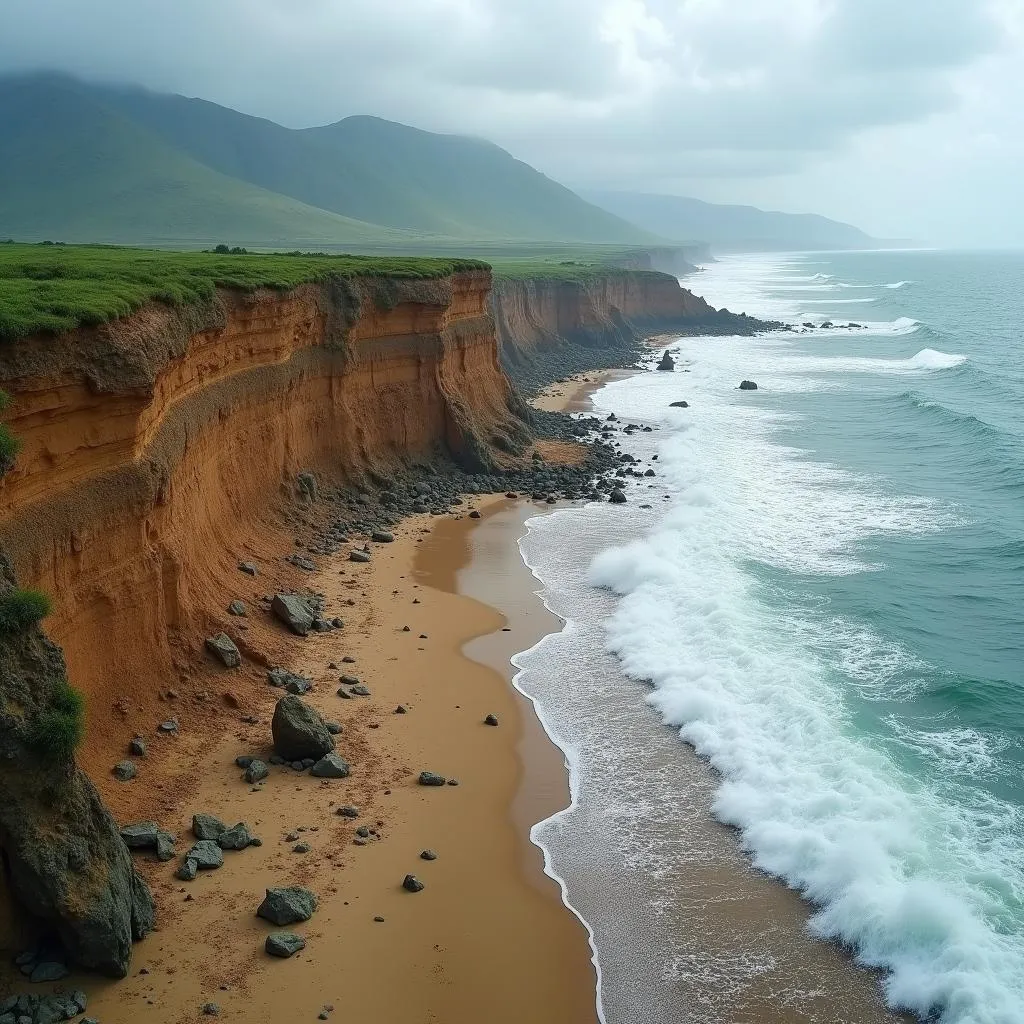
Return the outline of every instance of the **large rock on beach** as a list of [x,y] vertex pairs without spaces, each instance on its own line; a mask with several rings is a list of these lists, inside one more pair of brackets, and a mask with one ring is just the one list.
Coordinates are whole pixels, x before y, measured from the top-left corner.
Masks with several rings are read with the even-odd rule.
[[288,925],[309,920],[317,909],[318,899],[313,892],[303,887],[280,887],[267,889],[265,898],[257,910],[257,916],[269,921],[278,927],[284,927]]
[[758,390],[758,385],[754,382],[750,380],[744,380],[740,382],[739,387],[740,390]]
[[315,616],[310,604],[304,599],[298,596],[278,593],[274,595],[271,605],[271,612],[296,635],[307,636],[312,626]]
[[224,865],[223,853],[219,845],[214,840],[198,840],[186,855],[186,859],[194,862],[198,870],[216,869]]
[[123,826],[120,831],[121,837],[129,849],[152,849],[156,847],[159,829],[156,823],[148,821],[144,821]]
[[306,942],[304,938],[292,932],[281,931],[272,933],[267,936],[265,943],[265,951],[270,955],[281,958],[289,958],[306,947]]
[[657,370],[662,371],[674,371],[675,363],[671,355],[666,351],[657,365]]
[[318,778],[339,779],[348,777],[350,773],[350,765],[334,751],[326,755],[316,762],[309,771],[311,775]]
[[309,757],[317,761],[335,749],[335,741],[321,715],[297,696],[289,694],[277,702],[272,722],[272,732],[275,752],[287,761],[301,761]]
[[191,829],[197,840],[208,840],[215,841],[226,831],[226,825],[216,817],[206,814],[198,813],[193,815]]

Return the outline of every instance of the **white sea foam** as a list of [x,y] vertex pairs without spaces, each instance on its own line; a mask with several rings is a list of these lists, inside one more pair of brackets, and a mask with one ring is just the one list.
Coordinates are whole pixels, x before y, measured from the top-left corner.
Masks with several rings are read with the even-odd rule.
[[[750,374],[767,392],[850,386],[849,374],[927,374],[961,365],[966,356],[925,349],[902,359],[808,353],[810,339],[827,344],[832,333],[794,336],[679,342],[691,411],[668,409],[681,384],[678,376],[643,375],[608,385],[594,399],[600,409],[651,421],[654,409],[671,433],[660,440],[659,483],[672,494],[672,506],[648,535],[600,553],[591,564],[590,581],[622,597],[606,624],[609,643],[629,675],[652,686],[645,698],[722,776],[714,807],[718,818],[739,828],[754,863],[796,887],[816,905],[813,930],[857,947],[861,961],[887,971],[886,991],[891,1002],[927,1016],[940,1012],[943,1024],[1022,1024],[1024,1018],[1024,937],[1005,909],[1023,900],[1022,809],[982,790],[968,804],[955,798],[959,775],[984,777],[994,765],[992,740],[957,725],[913,728],[892,717],[889,736],[860,733],[851,721],[850,696],[873,701],[907,699],[913,692],[894,683],[913,677],[914,659],[891,643],[818,607],[799,609],[773,599],[773,575],[870,572],[858,542],[869,536],[937,530],[955,523],[955,511],[875,486],[875,482],[815,461],[775,440],[776,430],[794,420],[757,395],[738,397],[734,382]],[[789,259],[758,258],[746,266],[737,259],[710,283],[728,293],[763,297],[773,278],[800,266]],[[736,984],[726,970],[724,981],[690,950],[673,961],[671,972],[703,987]],[[916,331],[918,321],[905,319],[869,326],[871,336],[882,340]],[[902,759],[910,753],[935,766],[930,784],[906,770]],[[760,968],[736,971],[741,985]],[[765,315],[765,306],[747,305],[748,312]]]
[[901,289],[910,286],[913,282],[907,280],[903,280],[892,283],[888,283],[884,286],[888,289],[893,290]]
[[[728,358],[722,351],[683,341],[682,352],[694,361],[688,389],[700,417],[666,412],[676,431],[661,442],[660,475],[674,493],[673,506],[652,535],[601,553],[591,567],[591,582],[623,596],[607,625],[610,643],[628,674],[654,687],[647,699],[723,776],[714,811],[724,821],[741,829],[754,863],[798,888],[819,907],[811,925],[820,934],[856,945],[862,961],[889,971],[885,989],[893,1003],[926,1015],[941,1008],[948,1024],[1019,1024],[1024,1018],[1024,936],[999,926],[1001,885],[1024,876],[1024,856],[1006,826],[992,824],[1016,811],[995,799],[982,809],[966,809],[940,791],[930,791],[903,770],[884,745],[857,733],[848,720],[844,691],[825,651],[805,642],[816,626],[779,613],[754,566],[817,574],[868,570],[856,553],[858,539],[881,531],[916,532],[941,526],[943,511],[917,499],[884,497],[870,482],[817,463],[772,441],[779,416],[713,386]],[[615,383],[596,396],[600,407],[628,416],[658,407],[666,381],[654,374]],[[935,733],[920,742],[958,751],[965,764],[980,765],[985,753],[973,737]],[[919,355],[907,360],[865,360],[875,372],[904,372],[935,361]],[[878,648],[862,659],[877,666],[900,655],[861,630],[859,642]],[[725,351],[757,343],[736,339]]]

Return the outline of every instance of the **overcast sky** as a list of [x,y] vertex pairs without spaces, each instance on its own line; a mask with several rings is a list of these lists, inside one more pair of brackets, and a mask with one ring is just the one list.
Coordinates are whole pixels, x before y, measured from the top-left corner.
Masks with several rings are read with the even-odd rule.
[[320,125],[353,113],[370,113],[431,129],[483,135],[569,185],[665,192],[800,212],[818,212],[854,223],[875,235],[974,245],[1024,244],[1024,0],[84,0],[1,0],[0,71],[50,68],[199,96],[292,126]]

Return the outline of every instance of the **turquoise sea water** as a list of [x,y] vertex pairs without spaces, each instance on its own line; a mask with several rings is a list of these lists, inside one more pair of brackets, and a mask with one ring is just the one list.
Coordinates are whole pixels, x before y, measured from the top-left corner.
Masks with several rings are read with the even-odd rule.
[[[619,693],[599,707],[604,720],[621,717],[614,736],[571,723],[595,697],[545,688],[540,657],[550,662],[575,634],[593,627],[653,708],[718,771],[713,813],[741,831],[743,848],[756,865],[801,891],[815,906],[811,929],[854,948],[861,962],[881,969],[889,1003],[950,1024],[1020,1024],[1024,1019],[1024,359],[1024,255],[887,252],[726,257],[684,283],[719,306],[816,326],[802,333],[679,341],[676,374],[645,374],[605,387],[594,400],[601,409],[659,426],[631,443],[640,458],[659,457],[655,508],[638,510],[647,483],[633,485],[630,530],[599,505],[538,520],[523,550],[570,626],[563,639],[522,658],[524,689],[534,695],[575,764],[576,829],[619,813],[601,793],[626,784],[627,768],[601,780],[614,746],[628,736],[635,758],[645,744]],[[587,560],[586,583],[617,595],[608,606],[559,601],[578,583],[553,555],[561,539],[590,529],[607,538]],[[559,863],[558,822],[540,827],[539,836],[587,917],[586,863]],[[649,1012],[648,1020],[733,1020],[725,1002],[698,1013]],[[599,957],[606,951],[605,989],[615,984],[612,923],[594,926]],[[628,798],[672,805],[649,775],[635,778]],[[672,999],[701,998],[696,984],[673,990]],[[743,377],[759,383],[756,393],[736,390]],[[608,1021],[643,1019],[612,1009]],[[687,410],[668,409],[679,397],[691,402]],[[698,855],[674,851],[675,864]]]

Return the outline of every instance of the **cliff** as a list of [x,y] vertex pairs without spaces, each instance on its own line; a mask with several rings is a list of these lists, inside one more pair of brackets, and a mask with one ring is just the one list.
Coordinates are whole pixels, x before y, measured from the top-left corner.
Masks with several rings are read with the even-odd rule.
[[[0,947],[16,953],[42,934],[56,932],[71,960],[115,976],[128,971],[132,942],[152,926],[154,903],[127,855],[108,805],[122,821],[153,816],[188,785],[211,737],[238,724],[240,696],[222,691],[201,646],[203,638],[227,629],[253,667],[267,656],[226,615],[227,595],[238,595],[240,560],[255,550],[276,566],[298,530],[296,498],[309,494],[309,471],[326,484],[345,484],[349,509],[385,495],[397,517],[407,508],[388,485],[412,462],[426,463],[441,455],[475,477],[459,476],[472,489],[519,488],[574,497],[590,494],[591,463],[560,467],[517,457],[530,439],[526,411],[501,365],[528,387],[579,369],[632,363],[644,335],[664,331],[751,330],[765,325],[713,309],[667,274],[573,264],[524,265],[496,280],[480,264],[400,260],[383,273],[354,258],[228,256],[69,251],[15,256],[27,267],[23,301],[0,311],[0,388],[12,396],[4,425],[23,447],[0,481]],[[112,780],[110,770],[136,732],[154,739],[158,722],[180,718],[181,732],[152,743],[142,770],[169,780],[161,792]],[[48,594],[53,608],[42,634],[35,622],[5,633],[3,610],[16,583]],[[97,325],[82,326],[90,307],[130,291],[129,311]],[[46,322],[72,316],[73,329],[18,333],[17,324]],[[188,298],[176,305],[151,300],[169,278]],[[84,740],[75,752],[80,725],[74,687],[85,696]],[[41,275],[42,259],[76,271]],[[614,454],[598,447],[591,456],[610,470]],[[238,287],[225,287],[222,275],[237,275]],[[54,286],[67,294],[44,305]]]
[[648,271],[550,264],[543,273],[525,270],[496,276],[491,303],[504,367],[517,382],[529,392],[565,375],[605,367],[633,364],[641,338],[656,333],[748,333],[771,326],[744,316],[718,310],[680,285],[678,279],[668,274]]
[[[81,758],[95,777],[108,779],[112,752],[123,751],[132,723],[161,721],[160,697],[185,668],[220,593],[210,591],[210,576],[236,574],[237,556],[283,488],[292,494],[301,469],[352,482],[442,450],[473,472],[494,466],[493,438],[524,440],[526,433],[510,386],[500,369],[488,301],[491,279],[487,270],[468,270],[437,279],[357,277],[305,284],[283,292],[219,290],[211,303],[180,307],[150,303],[128,317],[59,334],[38,334],[3,343],[0,386],[13,397],[5,423],[22,444],[21,455],[0,483],[0,541],[22,586],[43,590],[53,601],[46,631],[63,648],[73,684],[85,694],[89,725]],[[75,961],[117,975],[127,971],[130,939],[144,933],[153,910],[146,890],[136,877],[109,814],[83,774],[66,757],[53,769],[65,783],[47,796],[28,783],[14,784],[8,760],[0,789],[0,850],[13,900],[35,920],[55,926]],[[0,735],[22,778],[18,719],[33,725],[64,668],[58,650],[37,634],[25,649],[0,642],[9,665],[0,662]],[[88,885],[68,883],[68,869],[41,871],[32,865],[41,828],[74,842]],[[6,943],[24,943],[27,933],[19,926]]]

